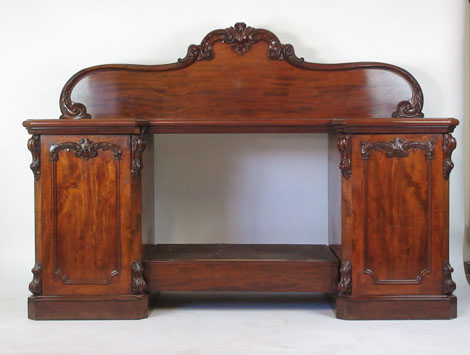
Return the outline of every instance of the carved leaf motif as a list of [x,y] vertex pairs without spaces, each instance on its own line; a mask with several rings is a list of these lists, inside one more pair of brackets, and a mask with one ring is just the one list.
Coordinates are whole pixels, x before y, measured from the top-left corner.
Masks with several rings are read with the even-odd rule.
[[452,279],[451,275],[454,270],[450,264],[447,260],[443,263],[443,282],[442,293],[445,295],[452,295],[456,288],[456,284],[455,283]]
[[36,262],[32,270],[31,271],[33,274],[33,280],[30,282],[29,287],[30,292],[35,295],[39,295],[42,294],[42,267],[41,263],[37,262]]
[[144,270],[142,265],[140,261],[135,260],[132,264],[132,274],[131,289],[131,293],[135,295],[141,294],[144,292],[146,285],[145,281],[143,277]]
[[99,150],[104,150],[102,151],[110,150],[114,152],[114,160],[120,160],[122,155],[121,147],[115,144],[110,143],[106,142],[101,142],[95,143],[91,141],[87,138],[82,138],[78,143],[70,142],[66,142],[55,144],[50,147],[50,157],[52,161],[58,161],[58,153],[63,150],[68,151],[73,150],[76,157],[86,160],[93,158],[97,156]]
[[352,293],[352,266],[350,262],[351,261],[344,261],[341,263],[340,274],[340,278],[337,289],[338,289],[338,295],[351,295]]
[[133,177],[139,176],[143,166],[142,160],[143,156],[143,152],[145,151],[146,146],[146,142],[142,136],[132,136],[131,141],[131,148],[132,160],[131,173]]
[[361,142],[361,154],[363,160],[368,160],[370,151],[374,150],[377,151],[385,151],[387,157],[392,158],[400,158],[409,156],[409,149],[420,150],[424,151],[427,160],[432,160],[434,155],[434,142],[431,141],[427,142],[416,142],[418,141],[407,142],[407,141],[397,137],[394,141],[386,142],[373,142],[371,143]]
[[38,135],[33,135],[28,141],[28,148],[32,155],[32,162],[30,165],[31,170],[33,171],[34,177],[38,181],[40,177],[40,136]]
[[444,179],[448,180],[451,172],[454,167],[454,164],[451,159],[452,154],[456,147],[456,139],[450,134],[445,134],[443,138],[443,153],[444,157],[443,164],[443,175]]
[[341,159],[339,167],[341,171],[344,178],[349,179],[352,173],[351,164],[352,155],[352,151],[351,136],[349,135],[343,135],[338,138],[337,144],[340,154]]

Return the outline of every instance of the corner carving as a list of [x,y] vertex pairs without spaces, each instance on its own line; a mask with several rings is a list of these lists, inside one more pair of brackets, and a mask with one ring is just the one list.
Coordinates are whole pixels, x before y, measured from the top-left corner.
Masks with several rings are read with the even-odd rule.
[[142,265],[140,261],[135,260],[132,264],[132,274],[131,289],[131,293],[135,295],[139,295],[143,293],[145,289],[146,285],[146,284],[143,277],[144,270]]
[[78,143],[70,142],[66,142],[55,144],[50,147],[50,158],[53,162],[58,160],[58,153],[63,150],[67,151],[67,152],[72,150],[75,152],[75,156],[82,159],[87,160],[91,158],[97,157],[99,149],[104,151],[111,150],[114,154],[114,160],[120,160],[122,155],[122,151],[120,146],[111,143],[105,142],[101,142],[95,143],[91,141],[87,138],[82,138]]
[[27,146],[28,146],[28,150],[31,152],[32,158],[32,163],[30,164],[30,168],[32,171],[34,175],[35,180],[39,180],[40,178],[40,136],[38,135],[33,135],[33,136],[29,138]]
[[351,177],[352,173],[351,161],[352,157],[352,150],[351,135],[343,135],[338,138],[337,145],[340,155],[341,160],[340,161],[339,167],[342,173],[342,175],[345,179],[349,179]]
[[442,294],[447,295],[452,295],[456,288],[456,284],[455,283],[452,279],[451,275],[454,270],[450,264],[447,260],[443,263],[443,277]]
[[434,156],[434,142],[430,141],[426,142],[417,142],[419,141],[407,142],[407,141],[397,137],[394,141],[386,142],[375,142],[371,143],[361,142],[361,154],[363,160],[368,160],[370,151],[385,151],[387,158],[401,158],[409,156],[409,150],[421,150],[425,152],[425,156],[427,160],[432,160]]
[[450,134],[444,134],[443,139],[443,175],[444,179],[448,180],[451,172],[454,167],[454,164],[451,159],[452,154],[456,147],[456,139]]
[[131,136],[131,160],[132,158],[131,167],[131,173],[133,177],[138,177],[143,167],[143,161],[142,163],[143,154],[144,150],[145,152],[146,144],[145,139],[141,136]]
[[32,270],[31,271],[33,274],[33,280],[30,282],[29,287],[30,292],[34,295],[41,295],[42,293],[42,267],[41,263],[37,262],[36,262]]
[[65,85],[62,92],[60,98],[60,107],[61,113],[60,119],[90,119],[91,115],[87,113],[85,105],[81,103],[76,103],[71,100],[71,93],[76,84],[74,75]]
[[352,293],[352,266],[350,262],[351,261],[342,261],[341,266],[339,271],[340,275],[340,279],[337,287],[338,295],[342,296],[345,295],[351,295]]

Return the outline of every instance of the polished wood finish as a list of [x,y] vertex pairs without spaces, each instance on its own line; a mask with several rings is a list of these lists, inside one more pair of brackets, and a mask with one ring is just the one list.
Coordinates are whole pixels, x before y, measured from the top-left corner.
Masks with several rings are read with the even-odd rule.
[[145,277],[148,281],[147,289],[152,292],[169,291],[231,291],[284,292],[334,292],[336,288],[338,269],[338,261],[326,245],[242,245],[218,244],[214,245],[200,244],[147,245],[143,260],[145,271]]
[[[384,63],[315,64],[297,57],[291,44],[282,44],[272,32],[237,23],[233,27],[212,31],[197,45],[190,45],[186,57],[173,64],[147,66],[122,64],[91,67],[78,72],[65,84],[60,97],[61,120],[26,120],[23,124],[32,136],[28,142],[35,187],[36,259],[30,284],[29,315],[31,319],[135,319],[147,316],[145,291],[249,291],[328,292],[336,304],[336,317],[346,319],[443,319],[456,317],[455,285],[449,260],[449,178],[454,165],[451,157],[457,143],[451,134],[459,122],[452,118],[423,118],[424,97],[417,80],[404,69]],[[162,133],[251,133],[256,132],[309,132],[328,133],[328,204],[329,222],[328,245],[146,245],[142,255],[142,242],[153,242],[153,203],[153,162],[150,135]]]
[[32,296],[28,298],[28,318],[35,320],[100,320],[123,319],[135,320],[140,319],[147,318],[149,313],[148,295],[140,295],[136,296],[132,295],[94,296],[72,296]]
[[348,297],[340,296],[336,297],[334,306],[337,318],[348,320],[408,320],[431,319],[451,319],[457,317],[457,298],[454,296],[428,296],[424,295],[402,296],[380,296]]

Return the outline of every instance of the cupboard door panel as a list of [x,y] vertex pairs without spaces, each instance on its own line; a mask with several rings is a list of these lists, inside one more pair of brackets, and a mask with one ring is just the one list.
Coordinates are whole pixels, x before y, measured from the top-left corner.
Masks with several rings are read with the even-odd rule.
[[446,217],[442,192],[445,188],[443,184],[442,165],[442,137],[438,135],[364,135],[355,137],[353,142],[354,176],[354,205],[358,208],[354,213],[355,232],[352,236],[352,244],[355,251],[352,264],[353,276],[353,293],[357,295],[417,294],[440,293],[443,261],[442,242],[446,237],[443,232]]
[[131,189],[129,136],[44,136],[42,150],[44,165],[43,183],[47,197],[44,208],[49,212],[43,215],[50,223],[43,224],[47,230],[43,235],[48,237],[44,242],[45,253],[48,257],[44,278],[44,294],[130,294],[131,251],[134,239],[130,227]]

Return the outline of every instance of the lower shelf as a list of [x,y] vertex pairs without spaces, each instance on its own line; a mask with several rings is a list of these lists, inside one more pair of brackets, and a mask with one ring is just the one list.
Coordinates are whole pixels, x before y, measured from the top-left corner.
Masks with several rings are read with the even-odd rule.
[[147,290],[151,292],[170,291],[221,291],[232,292],[236,291],[255,292],[335,292],[338,279],[339,262],[327,245],[286,245],[200,244],[161,244],[159,245],[144,245],[143,262],[144,270],[144,277],[147,283]]

